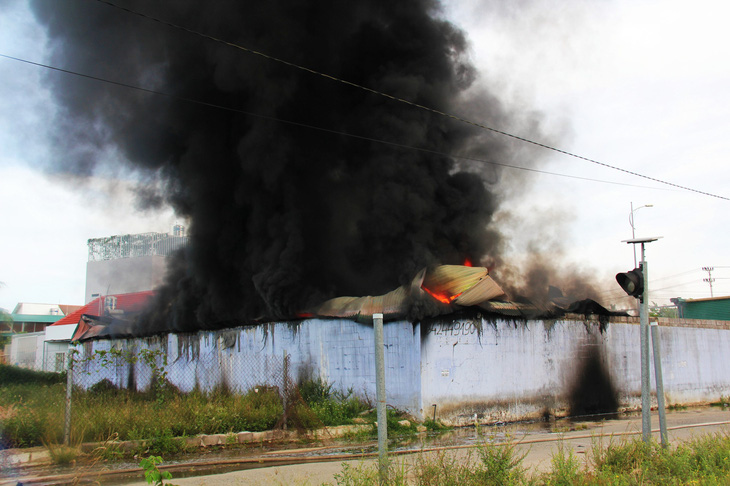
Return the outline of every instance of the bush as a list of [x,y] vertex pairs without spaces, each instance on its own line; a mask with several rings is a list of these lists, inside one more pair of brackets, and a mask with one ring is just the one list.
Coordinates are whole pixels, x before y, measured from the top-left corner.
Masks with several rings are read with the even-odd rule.
[[329,384],[320,378],[309,380],[307,380],[298,385],[298,390],[301,397],[307,405],[311,406],[324,401],[330,400],[333,396],[332,384]]
[[[299,425],[305,428],[312,428],[320,425],[329,426],[340,425],[352,423],[352,419],[364,411],[370,409],[370,405],[355,396],[351,388],[345,392],[333,389],[333,385],[318,378],[317,379],[304,381],[298,387],[299,396],[306,406],[310,408],[314,416]],[[297,416],[306,419],[309,415],[298,409]]]
[[175,437],[170,429],[164,429],[149,440],[145,442],[143,448],[139,452],[148,454],[163,455],[178,454],[184,451],[186,447],[185,441],[181,438]]
[[116,395],[119,390],[119,388],[115,385],[108,379],[104,379],[92,385],[88,390],[89,395],[94,395],[109,394]]

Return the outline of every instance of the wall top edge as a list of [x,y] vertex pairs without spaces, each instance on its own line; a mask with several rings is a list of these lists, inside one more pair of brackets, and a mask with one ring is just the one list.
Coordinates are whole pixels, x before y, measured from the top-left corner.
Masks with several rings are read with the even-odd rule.
[[[698,319],[688,319],[657,317],[650,317],[649,322],[657,322],[660,327],[680,327],[710,329],[721,329],[730,330],[730,321]],[[575,314],[567,314],[559,320],[568,321],[578,321],[582,322],[589,321],[600,321],[621,324],[631,324],[640,325],[640,318],[633,316],[600,316],[594,315],[586,316]]]
[[[318,321],[333,321],[329,319],[324,320],[316,319],[306,319],[299,321],[290,321],[261,323],[213,330],[201,330],[189,332],[173,332],[152,336],[136,336],[96,337],[88,340],[131,339],[140,338],[152,339],[159,338],[165,335],[174,335],[181,336],[188,335],[215,334],[225,332],[236,332],[264,327],[264,333],[273,326],[279,325],[299,327],[305,325],[317,325]],[[503,317],[498,317],[494,320],[513,321],[518,320],[526,322],[567,322],[640,325],[640,317],[626,316],[603,316],[595,315],[568,314],[555,319],[526,319]],[[711,329],[730,330],[730,321],[650,317],[650,322],[657,322],[660,327],[678,327],[704,329]],[[385,325],[400,323],[401,324],[418,324],[403,320],[387,321]],[[468,318],[453,316],[452,321],[463,321],[475,318]],[[449,316],[441,316],[440,319],[449,319]],[[367,324],[356,323],[363,326],[372,327]],[[346,319],[333,319],[337,321],[345,320],[352,322]]]

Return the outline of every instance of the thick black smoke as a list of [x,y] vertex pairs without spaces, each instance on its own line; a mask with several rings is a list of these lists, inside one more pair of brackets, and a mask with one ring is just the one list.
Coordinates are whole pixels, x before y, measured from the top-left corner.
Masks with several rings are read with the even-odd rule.
[[[91,0],[37,1],[33,4],[35,15],[48,29],[52,64],[63,68],[167,93],[167,97],[61,74],[47,76],[60,107],[56,121],[58,159],[67,173],[91,174],[115,161],[129,165],[150,184],[139,193],[145,202],[166,201],[190,221],[191,248],[173,264],[153,327],[181,330],[220,326],[234,320],[286,317],[334,295],[380,294],[410,280],[417,271],[428,264],[474,261],[497,252],[500,237],[488,227],[499,202],[476,173],[456,171],[452,157],[416,151],[284,123],[281,119],[453,155],[477,147],[481,157],[496,159],[508,150],[504,140],[484,135],[480,129],[197,36]],[[438,2],[431,0],[273,0],[264,2],[179,0],[166,2],[117,0],[118,4],[173,23],[423,105],[450,112],[463,108],[475,74],[466,56],[467,42],[462,31],[440,17]],[[479,120],[503,127],[511,118],[487,95],[469,105],[480,107]],[[191,103],[186,98],[259,115],[246,114]]]

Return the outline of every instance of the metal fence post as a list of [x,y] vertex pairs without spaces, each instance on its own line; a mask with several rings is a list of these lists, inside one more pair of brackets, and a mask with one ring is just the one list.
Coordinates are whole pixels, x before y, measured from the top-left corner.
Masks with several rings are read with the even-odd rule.
[[384,360],[383,313],[375,313],[373,317],[375,352],[376,376],[376,384],[378,435],[379,467],[379,484],[385,484],[387,479],[388,466],[387,449],[387,427],[386,398]]
[[73,357],[74,355],[73,350],[69,350],[68,356],[67,371],[66,397],[65,402],[65,409],[64,432],[63,442],[65,446],[70,446],[71,413],[72,390],[73,384]]
[[282,393],[283,401],[283,429],[286,430],[287,428],[287,409],[288,387],[289,361],[289,357],[285,349],[283,352],[284,367],[283,365],[283,395]]
[[658,409],[660,429],[660,434],[662,446],[666,448],[668,445],[668,440],[666,424],[665,402],[661,362],[660,345],[658,331],[658,322],[652,321],[650,327],[653,352],[656,387]]

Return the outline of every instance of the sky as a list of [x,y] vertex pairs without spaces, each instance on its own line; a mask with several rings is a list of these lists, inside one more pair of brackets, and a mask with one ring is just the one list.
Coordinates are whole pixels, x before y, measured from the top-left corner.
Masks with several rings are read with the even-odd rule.
[[[468,32],[472,60],[480,72],[479,80],[512,109],[539,113],[546,132],[559,135],[550,141],[559,149],[609,165],[726,198],[730,197],[730,166],[726,161],[730,140],[730,34],[723,24],[730,10],[726,2],[705,0],[696,2],[628,0],[464,1],[446,3],[444,15]],[[594,275],[603,305],[625,306],[628,302],[613,276],[634,267],[633,248],[622,241],[632,237],[629,215],[633,203],[636,237],[663,236],[646,246],[651,300],[665,306],[671,297],[696,298],[711,297],[704,266],[714,266],[713,296],[730,295],[730,260],[727,249],[730,232],[730,201],[676,188],[561,153],[540,149],[540,170],[564,176],[542,173],[521,174],[520,187],[503,207],[498,217],[510,222],[501,229],[510,239],[512,264],[518,265],[536,250],[561,262],[567,274],[577,269]],[[125,175],[100,175],[93,181],[73,180],[48,174],[42,168],[49,152],[50,139],[45,127],[55,111],[49,92],[40,84],[41,68],[0,57],[0,307],[11,311],[18,302],[83,304],[88,238],[153,231],[168,232],[178,221],[171,210],[138,212]],[[0,53],[43,63],[46,37],[22,1],[7,0],[0,7]]]

